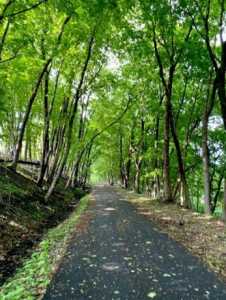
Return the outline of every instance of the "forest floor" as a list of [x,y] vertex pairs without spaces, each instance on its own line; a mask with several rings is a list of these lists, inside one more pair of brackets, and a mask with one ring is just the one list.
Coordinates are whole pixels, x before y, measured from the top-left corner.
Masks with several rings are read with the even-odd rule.
[[193,254],[199,257],[209,268],[215,272],[226,282],[226,226],[220,219],[191,211],[191,210],[181,208],[175,204],[164,204],[154,200],[150,200],[148,197],[131,192],[126,191],[120,188],[118,190],[129,199],[131,203],[135,205],[140,215],[143,215],[154,222],[162,232],[166,233],[175,240],[182,244]]
[[126,300],[165,299],[169,300],[182,299],[219,299],[226,300],[226,284],[219,280],[214,272],[210,272],[199,259],[187,251],[185,247],[175,241],[166,234],[161,232],[157,226],[143,215],[128,201],[128,197],[121,191],[109,186],[99,186],[94,189],[92,194],[93,202],[81,219],[67,249],[59,267],[43,299],[48,300],[55,299],[62,300],[73,299],[82,300],[86,299],[101,300]]
[[24,259],[31,255],[35,248],[49,228],[54,227],[67,217],[73,210],[78,201],[84,193],[79,190],[68,190],[64,193],[62,186],[64,183],[62,180],[47,205],[44,200],[44,191],[37,186],[30,176],[29,172],[24,172],[24,174],[16,173],[4,167],[0,167],[0,286],[4,283],[8,277],[12,276],[17,268],[22,265]]

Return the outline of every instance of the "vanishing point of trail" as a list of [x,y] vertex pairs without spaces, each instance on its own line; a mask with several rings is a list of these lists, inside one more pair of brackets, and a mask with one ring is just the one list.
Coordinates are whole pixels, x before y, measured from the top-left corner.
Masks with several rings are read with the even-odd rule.
[[148,220],[143,216],[138,214],[133,206],[129,203],[111,187],[96,187],[93,193],[96,203],[89,208],[90,219],[86,228],[74,236],[58,271],[48,289],[44,299],[85,300],[91,299],[98,300],[125,300],[164,299],[168,300],[175,299],[226,299],[226,286],[195,257],[190,254],[185,248],[162,233]]

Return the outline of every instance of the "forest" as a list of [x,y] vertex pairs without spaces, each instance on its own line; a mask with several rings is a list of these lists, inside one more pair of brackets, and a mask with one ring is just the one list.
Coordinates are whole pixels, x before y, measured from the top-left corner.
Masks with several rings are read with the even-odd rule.
[[[26,235],[19,224],[21,208],[29,207],[26,222],[36,228],[42,212],[42,218],[48,219],[53,210],[66,213],[60,219],[64,218],[67,213],[62,200],[76,192],[86,193],[91,187],[101,183],[135,192],[164,205],[174,204],[180,210],[186,209],[226,221],[226,4],[224,0],[45,0],[0,0],[0,213],[1,239],[7,241],[10,228],[16,228],[20,233],[11,232],[15,241],[8,246],[19,250],[18,235],[24,246]],[[0,263],[5,253],[12,257],[5,249],[6,241],[0,245]],[[155,292],[149,292],[149,298],[155,298]],[[26,242],[26,247],[33,246],[33,242]],[[48,226],[57,225],[53,219]],[[17,216],[13,223],[8,220]],[[7,269],[6,274],[11,273],[12,269]],[[48,224],[42,221],[43,228]],[[14,297],[6,299],[23,299]],[[15,264],[15,258],[11,262]]]
[[112,0],[66,1],[54,0],[30,1],[2,0],[0,6],[0,41],[1,163],[16,171],[19,165],[31,168],[36,174],[36,183],[46,191],[45,198],[47,202],[61,176],[67,179],[65,187],[83,186],[88,183],[108,180],[111,184],[119,182],[127,189],[134,189],[139,193],[147,192],[154,198],[169,202],[176,202],[185,207],[211,214],[225,215],[223,207],[226,201],[225,152],[226,104],[225,76],[226,68],[225,0],[141,1]]

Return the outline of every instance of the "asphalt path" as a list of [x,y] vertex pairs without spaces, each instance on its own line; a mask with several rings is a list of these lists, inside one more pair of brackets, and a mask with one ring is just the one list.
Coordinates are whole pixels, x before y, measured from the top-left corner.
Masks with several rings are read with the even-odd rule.
[[143,216],[137,213],[136,209],[113,188],[105,185],[94,188],[93,195],[97,203],[89,209],[91,216],[86,229],[79,234],[75,234],[64,258],[44,297],[44,300],[56,299],[67,300],[73,299],[78,300],[87,300],[91,299],[98,300],[127,300],[164,299],[168,300],[175,299],[219,299],[226,300],[226,285],[220,281],[214,273],[209,271],[197,258],[193,256],[181,245],[159,231],[153,223]]

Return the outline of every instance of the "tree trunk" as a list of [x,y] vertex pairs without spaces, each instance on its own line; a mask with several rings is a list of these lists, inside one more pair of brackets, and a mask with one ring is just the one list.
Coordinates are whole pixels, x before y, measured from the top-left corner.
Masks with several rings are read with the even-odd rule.
[[31,112],[32,106],[37,95],[43,77],[46,71],[52,60],[53,59],[48,59],[44,65],[40,74],[37,81],[31,96],[28,102],[28,104],[24,117],[19,134],[18,143],[17,141],[16,149],[11,167],[12,169],[16,170],[17,165],[22,147],[23,138],[25,133],[26,126]]
[[67,160],[70,150],[72,139],[72,134],[74,121],[77,110],[79,100],[81,96],[81,92],[82,88],[89,62],[91,58],[92,51],[94,40],[94,33],[91,37],[88,45],[87,54],[82,70],[80,78],[77,89],[75,94],[74,99],[71,115],[69,119],[68,125],[67,140],[65,151],[63,157],[61,164],[58,169],[56,174],[55,175],[47,193],[45,197],[46,200],[48,200],[50,196],[51,196],[56,185],[61,175],[67,161]]
[[223,121],[224,123],[224,127],[226,130],[226,91],[225,87],[226,63],[226,40],[222,45],[221,61],[221,65],[219,69],[218,67],[216,78],[217,78],[217,83],[218,95],[220,102],[221,109]]
[[136,163],[136,167],[135,182],[135,189],[136,193],[139,193],[137,194],[141,193],[140,184],[141,169],[142,161],[140,160],[139,159]]
[[203,166],[204,186],[204,199],[205,213],[207,214],[211,214],[211,193],[210,178],[210,174],[209,157],[208,138],[208,123],[209,115],[208,117],[207,107],[204,112],[203,119],[202,138],[202,146]]
[[132,155],[134,143],[134,131],[136,123],[134,120],[133,125],[131,130],[130,141],[128,152],[128,159],[125,164],[125,181],[124,185],[127,190],[130,186],[130,181],[131,165]]
[[226,130],[226,98],[225,81],[225,70],[220,70],[218,76],[218,95],[220,102],[221,109],[223,121],[224,123],[224,127]]
[[0,41],[0,62],[2,59],[3,50],[7,35],[9,31],[10,24],[10,20],[7,20],[7,23],[3,33],[2,37]]
[[[158,155],[159,149],[159,132],[160,120],[159,113],[156,118],[155,136],[155,140],[154,147],[155,151],[154,168],[155,172],[154,179],[154,189],[153,198],[156,199],[160,199],[161,190],[160,189],[160,178],[159,174],[160,164]],[[162,106],[162,102],[164,98],[165,97],[161,96],[159,106]]]
[[223,204],[223,216],[222,217],[224,222],[226,222],[226,178],[224,178],[224,189]]
[[172,202],[171,182],[170,177],[170,160],[169,153],[170,133],[170,100],[168,96],[166,96],[165,103],[165,114],[164,121],[165,119],[164,128],[164,139],[163,158],[163,164],[164,184],[164,200],[167,202]]
[[38,186],[42,186],[46,169],[47,165],[47,156],[49,149],[49,127],[50,123],[49,108],[49,71],[45,73],[45,78],[44,97],[44,124],[43,141],[42,152],[41,165],[38,179],[37,184]]
[[204,187],[204,199],[205,213],[207,214],[211,214],[211,205],[212,201],[211,194],[211,190],[210,169],[210,160],[209,156],[208,137],[208,127],[209,117],[211,114],[213,107],[215,99],[215,97],[217,89],[217,79],[215,79],[213,83],[212,92],[210,98],[209,95],[209,91],[208,89],[207,101],[204,110],[202,124],[202,153],[203,165]]
[[125,181],[125,172],[124,168],[123,155],[123,138],[121,130],[121,127],[119,130],[119,156],[120,154],[119,163],[120,177],[121,181],[121,185],[124,185]]
[[222,185],[222,182],[224,178],[224,174],[225,173],[221,174],[218,180],[217,185],[216,192],[213,198],[213,202],[211,206],[211,211],[212,215],[214,213],[217,206],[217,204],[219,197]]
[[61,149],[63,149],[65,145],[64,142],[64,135],[65,135],[67,119],[69,107],[69,99],[70,98],[66,97],[62,105],[59,115],[59,122],[57,128],[54,129],[52,136],[48,154],[48,159],[47,159],[49,167],[49,170],[47,178],[47,182],[50,183],[53,179],[55,172],[57,168],[58,162],[60,159]]
[[[22,144],[25,131],[27,123],[28,122],[31,111],[33,104],[38,92],[40,85],[42,81],[43,77],[48,69],[48,68],[51,63],[53,59],[53,55],[45,63],[39,76],[31,96],[28,102],[28,104],[21,127],[19,134],[18,143],[17,141],[16,149],[11,168],[15,170],[16,170],[17,164],[20,154],[22,148]],[[61,42],[65,27],[72,17],[68,16],[67,16],[64,21],[59,34],[57,38],[57,42],[56,44],[55,51],[56,51]],[[37,6],[34,5],[32,8]]]
[[[135,189],[137,193],[141,193],[140,181],[141,173],[143,159],[142,155],[143,156],[145,144],[145,136],[144,138],[145,130],[145,122],[143,117],[141,117],[140,126],[140,141],[138,147],[137,146],[138,150],[137,155],[135,163],[136,170],[135,179]],[[143,111],[142,114],[143,116]]]
[[170,123],[171,131],[173,138],[177,156],[178,165],[180,177],[180,182],[181,186],[180,205],[185,207],[190,209],[191,205],[189,198],[189,195],[188,188],[187,184],[185,171],[184,162],[183,158],[179,141],[174,123],[173,113],[172,110],[172,106],[170,106]]

